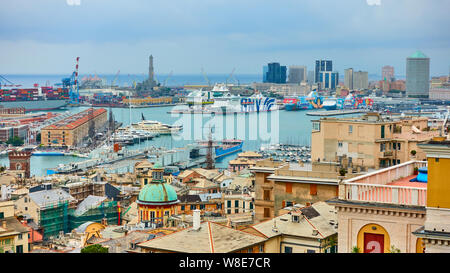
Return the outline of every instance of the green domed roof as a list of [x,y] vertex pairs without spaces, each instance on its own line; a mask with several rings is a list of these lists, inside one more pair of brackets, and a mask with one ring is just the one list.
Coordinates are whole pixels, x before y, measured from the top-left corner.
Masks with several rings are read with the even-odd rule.
[[175,203],[178,201],[176,192],[172,186],[166,183],[149,183],[142,188],[139,194],[138,199],[138,203],[145,204],[161,203],[168,204]]
[[427,56],[420,51],[417,51],[408,58],[428,58]]

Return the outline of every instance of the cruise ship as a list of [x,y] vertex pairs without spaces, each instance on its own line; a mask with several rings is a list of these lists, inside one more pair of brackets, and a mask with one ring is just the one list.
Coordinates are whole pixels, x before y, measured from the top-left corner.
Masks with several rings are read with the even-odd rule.
[[319,109],[322,108],[323,100],[323,98],[319,96],[316,90],[312,90],[307,96],[300,96],[296,98],[287,98],[283,101],[285,108],[286,111],[307,110],[315,109]]
[[181,125],[172,125],[164,124],[158,121],[147,120],[143,120],[137,123],[132,123],[131,126],[132,128],[146,131],[159,134],[162,135],[168,135],[177,133],[182,130],[183,126]]

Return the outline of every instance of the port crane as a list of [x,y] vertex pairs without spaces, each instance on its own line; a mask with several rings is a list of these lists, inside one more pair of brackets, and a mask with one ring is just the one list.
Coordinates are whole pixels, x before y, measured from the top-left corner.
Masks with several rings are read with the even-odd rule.
[[[233,75],[235,71],[235,68],[233,68],[233,69],[229,76],[226,80],[226,86],[228,86],[228,81],[232,79],[234,79],[236,83],[236,79]],[[238,84],[239,86],[239,83],[237,80]]]
[[78,73],[79,61],[80,57],[76,57],[76,65],[75,70],[69,78],[64,78],[62,79],[62,83],[63,87],[69,88],[69,103],[74,105],[78,105],[79,103],[79,92],[78,77]]
[[208,87],[212,86],[210,85],[210,81],[205,72],[204,71],[203,67],[202,66],[201,71],[208,85]]
[[120,71],[119,69],[118,71],[113,79],[111,83],[111,89],[112,89],[115,83],[118,78]]
[[166,86],[168,81],[172,75],[173,73],[173,71],[171,71],[165,80],[163,84],[163,86]]
[[[13,83],[4,77],[5,76],[0,75],[0,89],[3,85],[3,87],[19,87],[22,85],[18,85]],[[2,82],[5,82],[10,84],[2,84]]]

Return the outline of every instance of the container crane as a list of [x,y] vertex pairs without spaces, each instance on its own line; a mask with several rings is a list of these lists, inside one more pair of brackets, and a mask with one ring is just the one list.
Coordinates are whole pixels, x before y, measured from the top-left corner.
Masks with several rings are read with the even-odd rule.
[[115,83],[118,78],[120,71],[119,69],[118,71],[113,79],[111,83],[111,89],[112,89]]
[[[5,87],[19,87],[22,85],[18,85],[13,83],[4,77],[5,76],[0,75],[0,90],[2,86]],[[2,84],[2,82],[5,82],[10,84]]]
[[202,66],[201,70],[204,77],[208,85],[208,87],[212,86],[210,84],[210,82],[205,72],[204,71],[203,67]]
[[173,73],[173,71],[171,71],[168,76],[165,80],[163,86],[166,86],[168,81],[172,75]]
[[69,78],[64,78],[62,79],[62,83],[63,87],[69,88],[69,103],[75,105],[79,104],[79,93],[78,76],[79,58],[81,57],[77,57],[76,60],[76,65],[75,70]]

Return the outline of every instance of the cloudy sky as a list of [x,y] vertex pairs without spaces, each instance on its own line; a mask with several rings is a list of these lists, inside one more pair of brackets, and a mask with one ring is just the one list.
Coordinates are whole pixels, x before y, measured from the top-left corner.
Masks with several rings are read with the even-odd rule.
[[397,74],[405,75],[406,57],[419,49],[431,58],[431,75],[444,75],[449,73],[450,61],[450,15],[450,1],[445,0],[213,0],[16,0],[3,0],[0,12],[0,74],[66,74],[73,70],[75,58],[80,56],[80,73],[133,73],[139,74],[146,73],[150,53],[155,57],[155,73],[200,74],[202,66],[207,73],[229,73],[235,68],[235,74],[261,74],[263,65],[269,62],[279,62],[285,65],[305,65],[312,71],[316,59],[333,59],[334,69],[342,73],[345,68],[351,67],[374,74],[381,74],[382,65],[394,65]]

